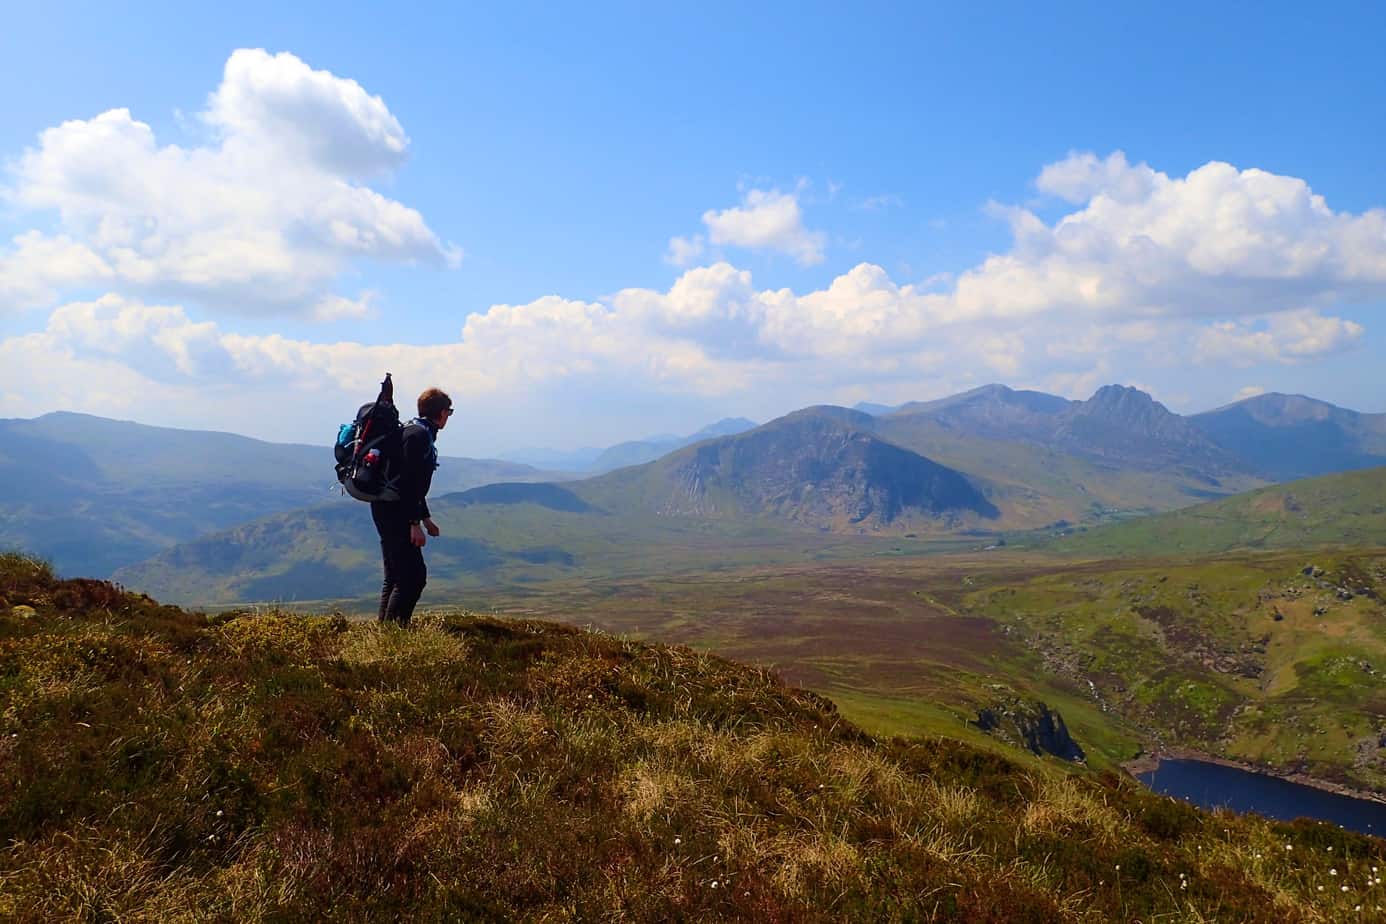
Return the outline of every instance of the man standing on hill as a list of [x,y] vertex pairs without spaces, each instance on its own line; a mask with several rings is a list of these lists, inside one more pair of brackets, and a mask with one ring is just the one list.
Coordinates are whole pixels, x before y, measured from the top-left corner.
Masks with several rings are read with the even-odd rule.
[[440,530],[431,518],[426,499],[437,464],[436,436],[446,425],[454,411],[449,395],[436,388],[430,388],[420,395],[417,402],[418,417],[404,427],[402,435],[402,471],[399,483],[400,501],[371,503],[372,517],[380,537],[384,571],[378,620],[407,626],[427,581],[427,571],[422,552],[428,536],[439,537]]

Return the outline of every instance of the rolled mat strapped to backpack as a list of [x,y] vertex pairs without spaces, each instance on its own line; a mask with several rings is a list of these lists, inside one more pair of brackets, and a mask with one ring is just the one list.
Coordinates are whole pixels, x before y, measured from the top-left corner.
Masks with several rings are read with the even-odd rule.
[[394,402],[391,374],[387,372],[376,400],[360,408],[353,423],[340,426],[334,449],[337,477],[344,490],[354,498],[367,502],[400,500],[398,485],[402,469],[402,425]]

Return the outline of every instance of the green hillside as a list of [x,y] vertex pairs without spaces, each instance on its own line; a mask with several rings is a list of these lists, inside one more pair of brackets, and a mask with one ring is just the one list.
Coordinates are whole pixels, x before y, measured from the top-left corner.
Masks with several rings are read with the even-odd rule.
[[1116,774],[1096,775],[1014,751],[981,750],[946,738],[874,739],[842,719],[828,700],[784,686],[773,674],[681,649],[643,644],[551,624],[436,612],[411,631],[270,612],[207,618],[91,581],[56,582],[42,567],[10,555],[0,563],[0,831],[0,917],[13,921],[86,920],[715,920],[1194,921],[1327,922],[1380,913],[1371,871],[1386,862],[1386,842],[1327,826],[1206,813],[1152,794]]
[[1085,689],[1104,712],[1140,728],[1151,747],[1184,748],[1382,792],[1386,782],[1386,551],[1360,550],[1214,556],[1201,561],[1105,561],[1060,567],[1033,577],[1000,573],[955,592],[951,601],[960,611],[992,621],[1011,639],[1038,654],[1049,677]]
[[[825,534],[755,520],[715,520],[646,514],[613,515],[591,506],[566,485],[494,485],[436,499],[429,504],[445,535],[427,543],[430,597],[466,595],[479,590],[523,596],[543,585],[635,575],[666,574],[852,556],[917,554],[976,542]],[[146,561],[119,569],[114,578],[124,585],[172,601],[203,606],[263,601],[340,600],[358,607],[380,588],[379,542],[366,505],[352,501],[279,514],[181,544]]]
[[1045,546],[1064,553],[1119,556],[1160,555],[1198,555],[1238,549],[1286,549],[1329,545],[1350,546],[1386,546],[1386,466],[1281,484],[1183,510],[1078,532],[1053,541]]

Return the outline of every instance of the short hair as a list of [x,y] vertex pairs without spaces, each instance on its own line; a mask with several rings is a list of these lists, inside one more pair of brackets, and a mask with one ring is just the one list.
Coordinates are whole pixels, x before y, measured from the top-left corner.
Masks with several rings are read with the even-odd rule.
[[423,418],[431,419],[452,406],[452,401],[446,393],[437,388],[429,388],[420,395],[417,402],[418,415]]

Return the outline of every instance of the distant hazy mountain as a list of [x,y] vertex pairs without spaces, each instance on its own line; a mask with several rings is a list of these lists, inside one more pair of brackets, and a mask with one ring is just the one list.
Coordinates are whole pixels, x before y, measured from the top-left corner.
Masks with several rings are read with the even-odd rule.
[[966,434],[989,439],[1022,440],[1046,443],[1051,441],[1061,414],[1076,403],[1063,398],[1035,391],[1014,390],[1003,385],[992,384],[934,401],[906,403],[891,413],[890,418],[930,418]]
[[1118,514],[1153,513],[1255,488],[1266,482],[1143,392],[1116,386],[1100,389],[1089,401],[1073,401],[1043,393],[990,385],[939,400],[907,404],[878,420],[877,432],[883,437],[974,477],[1001,511],[1004,528],[1028,528],[1063,520],[1082,523]]
[[743,432],[756,426],[755,422],[742,418],[725,418],[686,436],[662,434],[620,443],[606,448],[586,448],[568,451],[537,448],[518,450],[503,454],[503,458],[552,470],[580,474],[594,475],[633,465],[637,465],[654,460],[673,451],[705,439]]
[[887,405],[871,402],[862,401],[854,405],[851,409],[874,416],[881,416],[892,412],[896,410],[896,406]]
[[707,439],[741,433],[756,427],[756,423],[745,418],[725,418],[686,437],[671,437],[621,443],[604,450],[592,463],[589,470],[594,473],[602,473],[629,466],[650,462],[678,449]]
[[513,450],[500,454],[500,458],[507,461],[553,471],[577,474],[590,472],[595,461],[605,450],[600,447],[587,447],[571,450],[559,450],[537,447]]
[[662,514],[714,518],[762,518],[828,529],[875,528],[919,520],[995,518],[999,512],[964,475],[878,437],[872,416],[844,408],[818,407],[802,410],[743,433],[703,441],[650,463],[572,485],[576,492],[610,509],[634,509]]
[[[173,544],[248,521],[272,512],[295,509],[340,496],[332,469],[329,433],[318,446],[270,443],[228,433],[162,428],[74,413],[55,413],[32,419],[0,420],[0,547],[18,547],[49,559],[62,574],[104,577],[122,565],[139,561]],[[439,493],[496,481],[551,480],[553,475],[513,463],[445,457],[435,477]]]
[[934,401],[909,403],[898,408],[887,420],[928,418],[960,434],[987,439],[1033,443],[1076,456],[1146,470],[1177,468],[1207,474],[1249,471],[1250,467],[1215,443],[1187,419],[1173,413],[1140,389],[1117,385],[1103,386],[1087,401],[1073,401],[1040,392],[1015,390],[995,384]]
[[1088,400],[1071,404],[1057,416],[1051,443],[1055,448],[1137,469],[1148,470],[1183,469],[1208,476],[1211,482],[1218,475],[1235,472],[1248,473],[1253,469],[1248,463],[1219,446],[1186,418],[1171,412],[1145,392],[1132,387],[1109,385],[1101,388]]
[[1266,476],[1280,481],[1335,472],[1386,465],[1386,414],[1364,414],[1304,396],[1271,393],[1258,396],[1188,418],[1190,422],[1223,448],[1241,457]]

